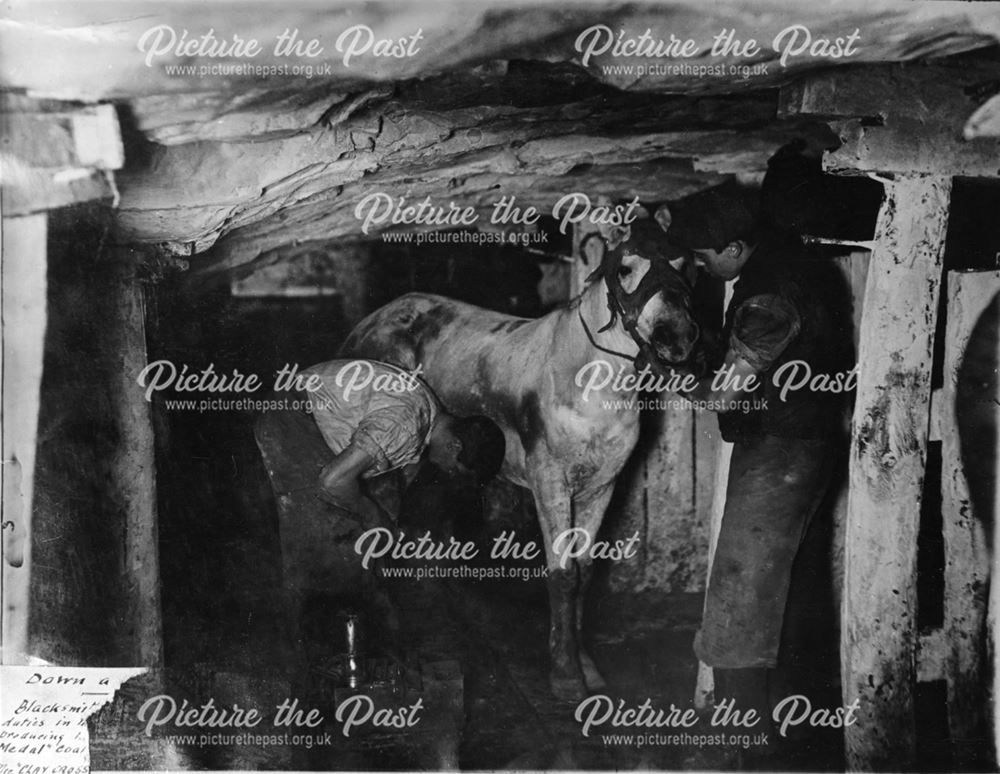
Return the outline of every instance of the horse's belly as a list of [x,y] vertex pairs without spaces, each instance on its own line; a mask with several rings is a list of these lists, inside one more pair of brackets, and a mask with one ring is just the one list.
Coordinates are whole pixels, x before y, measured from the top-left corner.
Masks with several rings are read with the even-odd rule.
[[633,451],[638,438],[638,414],[584,412],[568,406],[556,406],[548,413],[545,454],[558,461],[568,489],[573,496],[585,497],[604,489],[615,480]]

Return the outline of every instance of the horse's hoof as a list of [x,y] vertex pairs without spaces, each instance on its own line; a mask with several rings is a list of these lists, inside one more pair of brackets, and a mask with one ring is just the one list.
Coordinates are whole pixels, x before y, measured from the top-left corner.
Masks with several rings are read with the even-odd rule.
[[582,700],[588,696],[587,689],[583,680],[578,677],[561,677],[550,674],[550,685],[552,692],[556,698],[562,701],[570,701],[577,702]]
[[607,683],[602,676],[596,669],[588,669],[586,665],[583,665],[584,679],[585,685],[588,691],[593,692],[601,691],[607,688]]
[[580,656],[580,662],[585,684],[588,691],[594,692],[606,689],[607,684],[589,655],[581,651]]

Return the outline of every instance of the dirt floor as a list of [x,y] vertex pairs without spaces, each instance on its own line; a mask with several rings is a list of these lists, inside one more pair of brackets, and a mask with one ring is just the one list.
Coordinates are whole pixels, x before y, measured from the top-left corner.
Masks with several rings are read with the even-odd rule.
[[[309,608],[305,652],[288,649],[288,610],[282,608],[280,593],[267,595],[249,603],[220,604],[226,614],[187,631],[190,642],[215,643],[212,661],[174,667],[165,673],[166,693],[197,706],[211,696],[219,706],[274,707],[287,698],[298,698],[301,710],[317,709],[325,720],[315,728],[285,729],[311,733],[314,743],[286,738],[286,744],[185,744],[181,728],[160,728],[159,764],[192,768],[337,770],[562,769],[730,770],[744,764],[734,745],[709,743],[678,744],[666,742],[670,729],[640,729],[650,744],[611,735],[637,731],[604,727],[585,738],[574,715],[576,704],[556,701],[547,687],[547,605],[542,580],[477,581],[401,580],[387,581],[401,622],[393,646],[376,630],[377,609],[363,610],[368,665],[401,664],[396,688],[371,684],[363,689],[379,707],[409,707],[419,697],[423,704],[418,724],[402,730],[361,727],[344,736],[335,707],[349,694],[338,671],[344,662],[343,610],[333,598],[315,598]],[[608,682],[607,695],[632,707],[648,699],[654,708],[691,707],[697,668],[691,645],[700,614],[701,596],[646,594],[597,596],[591,617],[590,651]],[[797,747],[788,761],[771,760],[768,769],[843,770],[839,732],[824,730]],[[717,733],[702,716],[695,733]]]

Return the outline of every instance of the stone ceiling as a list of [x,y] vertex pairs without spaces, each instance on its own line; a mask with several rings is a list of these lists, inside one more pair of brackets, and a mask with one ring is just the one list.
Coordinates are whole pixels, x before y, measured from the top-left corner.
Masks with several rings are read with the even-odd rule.
[[[838,2],[588,3],[481,3],[450,1],[418,4],[246,3],[12,3],[0,25],[2,86],[42,98],[87,102],[112,101],[117,107],[125,144],[125,167],[115,175],[120,195],[115,221],[120,241],[158,244],[210,268],[233,268],[287,245],[319,240],[368,238],[354,208],[371,193],[486,210],[503,195],[546,211],[569,191],[651,203],[679,197],[732,176],[759,178],[775,148],[801,135],[825,147],[837,142],[825,123],[780,108],[781,88],[833,69],[863,69],[879,63],[945,61],[960,69],[980,51],[986,58],[985,90],[993,71],[999,84],[1000,13],[993,3]],[[612,46],[618,35],[632,45],[673,46],[671,57],[630,56]],[[727,28],[744,45],[752,37],[759,51],[712,52],[713,39]],[[400,57],[371,55],[381,39],[393,39]],[[283,33],[301,48],[281,57],[274,48]]]

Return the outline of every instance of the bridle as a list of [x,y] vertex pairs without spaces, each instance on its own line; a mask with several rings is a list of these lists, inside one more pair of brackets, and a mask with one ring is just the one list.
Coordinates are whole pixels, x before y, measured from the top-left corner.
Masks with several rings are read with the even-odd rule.
[[607,288],[607,304],[610,314],[609,320],[598,332],[609,330],[620,319],[623,327],[638,348],[636,355],[632,356],[601,345],[596,339],[578,307],[578,317],[591,344],[600,351],[632,361],[638,371],[648,365],[656,374],[668,376],[667,367],[660,360],[649,341],[643,338],[638,331],[638,321],[645,306],[651,298],[663,289],[667,281],[679,281],[687,292],[691,293],[691,287],[686,278],[666,261],[649,259],[650,265],[637,287],[630,294],[622,287],[618,273],[625,251],[617,251],[606,257],[601,266],[591,274],[588,281],[603,277]]

